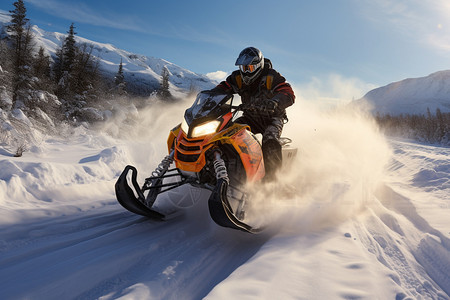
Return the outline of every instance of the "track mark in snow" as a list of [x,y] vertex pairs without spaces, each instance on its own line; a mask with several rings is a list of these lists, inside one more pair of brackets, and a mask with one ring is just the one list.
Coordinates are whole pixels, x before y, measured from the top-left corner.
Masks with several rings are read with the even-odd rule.
[[103,297],[107,299],[129,295],[150,295],[150,298],[181,299],[198,299],[203,297],[216,285],[256,253],[261,246],[270,237],[254,236],[219,228],[212,222],[207,214],[187,216],[165,222],[157,222],[126,212],[118,205],[102,207],[86,212],[74,213],[70,215],[38,219],[30,219],[21,224],[0,229],[0,233],[8,242],[2,245],[0,263],[0,271],[2,295],[7,298],[17,298],[66,299],[70,298],[91,299]]
[[412,297],[418,298],[422,297],[429,298],[436,298],[438,288],[426,282],[427,275],[414,259],[405,245],[394,238],[395,234],[393,234],[377,216],[372,214],[363,221],[361,226],[357,226],[357,235],[369,252],[375,255],[376,259],[388,269],[390,278],[407,294]]
[[0,263],[0,268],[7,268],[15,265],[20,262],[31,261],[49,253],[63,249],[73,247],[77,244],[103,236],[121,228],[149,220],[145,218],[137,218],[134,216],[127,216],[123,213],[118,213],[107,216],[98,215],[79,218],[62,217],[58,219],[51,219],[44,222],[46,224],[27,224],[22,228],[8,232],[8,236],[16,235],[13,240],[4,246],[1,252],[2,256]]
[[450,242],[442,233],[430,226],[428,222],[418,214],[410,199],[396,192],[390,187],[382,184],[375,193],[376,198],[370,209],[371,215],[365,222],[365,227],[359,227],[358,236],[369,251],[375,255],[379,261],[393,272],[391,276],[392,280],[402,287],[409,296],[437,299],[448,299],[442,291],[450,293]]
[[375,195],[385,207],[391,210],[395,211],[399,213],[408,219],[418,230],[432,234],[438,236],[442,235],[440,232],[431,227],[425,219],[417,213],[417,211],[415,207],[408,198],[396,192],[390,187],[384,184],[385,185],[381,185],[375,193]]
[[[85,297],[94,298],[105,296],[107,300],[125,296],[135,297],[135,290],[128,287],[145,286],[154,299],[201,299],[215,286],[256,253],[267,238],[257,237],[253,239],[244,233],[227,231],[220,228],[211,230],[207,226],[204,231],[193,232],[188,228],[193,226],[176,222],[176,223],[160,229],[163,233],[159,239],[153,240],[153,244],[147,248],[139,263],[118,275],[106,280],[94,289],[80,296],[80,300]],[[104,296],[104,286],[109,286],[106,290],[115,291]]]
[[450,294],[450,248],[444,246],[441,242],[430,236],[427,236],[421,240],[417,249],[413,253],[419,263],[424,267],[426,271],[434,281],[436,281],[449,296]]

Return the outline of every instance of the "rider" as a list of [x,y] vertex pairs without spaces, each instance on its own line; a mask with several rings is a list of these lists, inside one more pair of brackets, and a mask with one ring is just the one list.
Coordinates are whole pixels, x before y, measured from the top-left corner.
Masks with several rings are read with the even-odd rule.
[[261,133],[263,137],[262,148],[266,171],[266,180],[273,180],[278,169],[281,165],[282,160],[280,139],[283,126],[287,118],[285,109],[294,103],[295,96],[290,84],[286,82],[285,78],[274,69],[270,60],[263,57],[262,53],[259,49],[252,47],[247,47],[241,51],[234,65],[239,66],[239,70],[236,70],[217,86],[211,92],[239,94],[241,96],[243,115],[235,121],[237,122],[249,125],[253,133]]

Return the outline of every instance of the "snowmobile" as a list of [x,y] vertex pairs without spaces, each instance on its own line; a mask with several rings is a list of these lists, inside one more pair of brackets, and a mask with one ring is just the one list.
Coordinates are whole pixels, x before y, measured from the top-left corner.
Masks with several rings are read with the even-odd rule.
[[[164,220],[169,217],[154,205],[159,195],[187,184],[199,188],[211,191],[208,201],[209,212],[211,217],[218,225],[253,233],[259,232],[263,228],[250,225],[245,222],[245,214],[251,194],[245,190],[246,183],[261,183],[265,173],[263,156],[260,142],[247,125],[234,122],[236,114],[244,108],[242,105],[233,106],[233,95],[214,94],[205,91],[199,93],[192,106],[185,111],[183,122],[172,129],[167,140],[168,154],[145,181],[141,188],[137,182],[137,168],[127,165],[115,184],[116,197],[119,203],[128,210],[134,213],[158,220]],[[291,160],[295,157],[297,149],[290,147],[288,138],[282,138],[284,143],[282,150],[284,160]],[[171,168],[174,161],[176,166]]]

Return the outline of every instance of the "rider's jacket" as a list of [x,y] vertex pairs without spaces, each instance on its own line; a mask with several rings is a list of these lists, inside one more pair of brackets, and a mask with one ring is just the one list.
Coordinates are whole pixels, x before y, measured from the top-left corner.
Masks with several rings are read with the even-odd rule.
[[273,116],[285,116],[285,109],[293,104],[295,100],[295,96],[290,84],[286,82],[285,78],[273,68],[269,59],[265,58],[265,62],[264,67],[259,77],[254,82],[249,85],[243,83],[240,71],[236,70],[211,91],[239,94],[241,97],[242,104],[245,106],[258,105],[263,101],[267,99],[272,99],[278,102],[278,107]]

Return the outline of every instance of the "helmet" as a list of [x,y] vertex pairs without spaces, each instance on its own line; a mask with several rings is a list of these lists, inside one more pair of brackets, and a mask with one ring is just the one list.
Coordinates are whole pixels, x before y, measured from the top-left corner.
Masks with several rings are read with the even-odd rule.
[[259,49],[252,47],[247,47],[241,51],[236,61],[235,65],[239,67],[240,71],[243,81],[246,85],[251,84],[259,75],[262,71],[264,64],[264,58],[262,53]]

